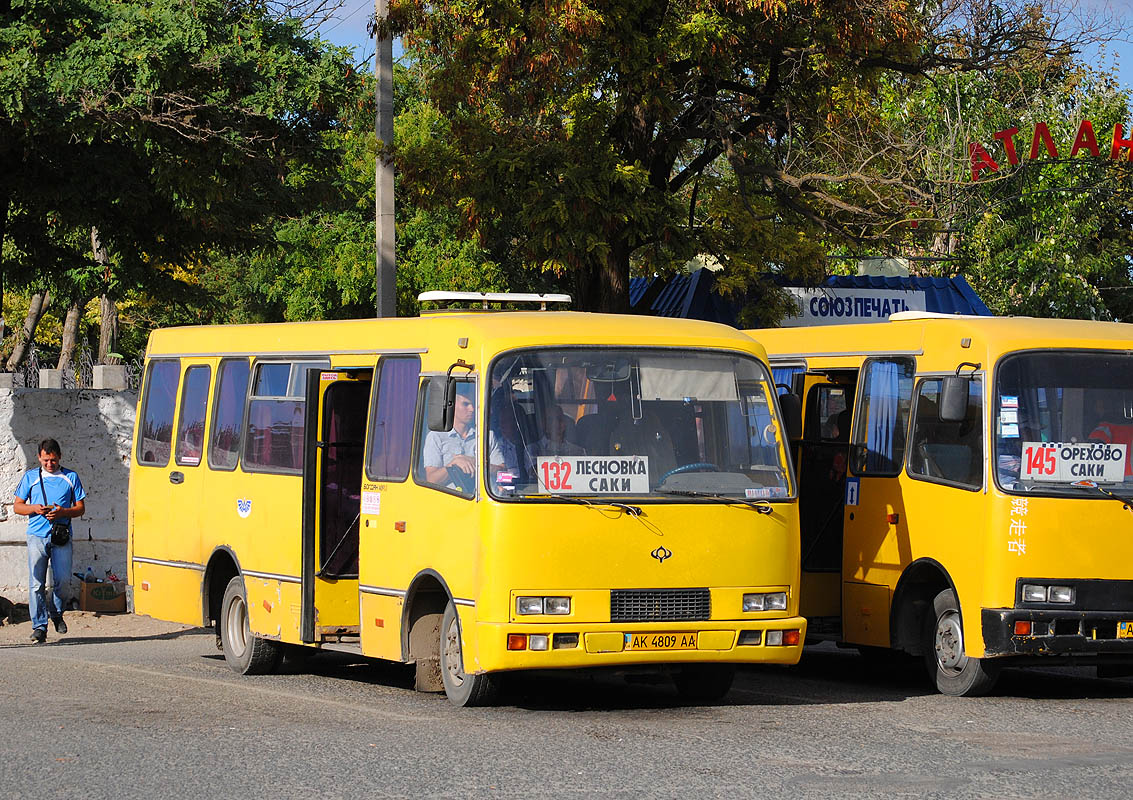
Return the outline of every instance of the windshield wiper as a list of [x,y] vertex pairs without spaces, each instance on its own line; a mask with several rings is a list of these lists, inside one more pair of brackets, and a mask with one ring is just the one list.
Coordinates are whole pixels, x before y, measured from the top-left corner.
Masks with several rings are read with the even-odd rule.
[[522,499],[547,499],[568,502],[588,507],[600,512],[610,509],[615,509],[629,516],[638,517],[642,516],[644,512],[640,507],[624,503],[604,501],[599,503],[576,496],[563,494],[524,494]]
[[1133,498],[1122,496],[1104,489],[1094,481],[1083,481],[1076,482],[1071,485],[1086,488],[1091,488],[1112,499],[1122,502],[1125,509],[1133,513]]
[[692,490],[668,489],[660,488],[655,491],[664,494],[711,499],[727,505],[743,505],[754,509],[761,514],[771,514],[773,510],[771,505],[765,500],[753,500],[731,497],[718,493]]

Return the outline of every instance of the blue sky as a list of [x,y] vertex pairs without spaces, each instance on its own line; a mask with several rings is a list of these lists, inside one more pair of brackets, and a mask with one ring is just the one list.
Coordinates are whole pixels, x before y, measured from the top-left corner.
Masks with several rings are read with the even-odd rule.
[[[1115,40],[1106,45],[1103,51],[1092,50],[1083,54],[1083,58],[1098,67],[1118,65],[1121,82],[1128,88],[1133,89],[1133,0],[1060,0],[1084,18],[1094,14],[1110,21]],[[366,30],[367,23],[374,10],[374,0],[346,0],[334,19],[327,22],[321,32],[324,38],[336,44],[353,48],[358,60],[368,59],[372,69],[374,45]],[[395,42],[395,57],[400,53]]]

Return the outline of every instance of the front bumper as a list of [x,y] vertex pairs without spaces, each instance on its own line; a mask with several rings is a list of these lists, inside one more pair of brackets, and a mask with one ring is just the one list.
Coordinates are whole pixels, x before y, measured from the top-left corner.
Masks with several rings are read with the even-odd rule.
[[[698,663],[742,663],[795,664],[800,658],[806,633],[806,619],[797,616],[776,619],[651,623],[594,623],[577,625],[568,623],[475,623],[479,672],[509,670],[605,667],[624,667],[636,665]],[[626,650],[627,638],[635,634],[695,634],[696,649],[654,650]],[[547,635],[550,643],[547,650],[508,650],[508,634]],[[768,631],[798,631],[798,645],[767,645]],[[577,646],[554,648],[555,636],[564,634],[577,634]],[[759,644],[737,645],[741,632],[760,631]]]
[[[1119,661],[1133,661],[1133,638],[1118,638],[1118,622],[1133,621],[1133,610],[1117,611],[1010,609],[986,609],[982,610],[982,627],[986,657],[1015,656],[1056,657],[1060,656],[1087,657],[1096,662]],[[1017,621],[1030,622],[1031,634],[1017,635],[1014,628]]]

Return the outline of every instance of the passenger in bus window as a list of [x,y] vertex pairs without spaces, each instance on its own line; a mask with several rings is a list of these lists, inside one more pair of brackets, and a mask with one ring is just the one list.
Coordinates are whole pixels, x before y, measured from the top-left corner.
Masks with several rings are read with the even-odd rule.
[[[1094,429],[1086,436],[1089,440],[1125,446],[1126,450],[1125,476],[1133,475],[1133,425],[1127,424],[1131,421],[1124,418],[1124,412],[1118,413],[1107,410],[1105,400],[1099,394],[1094,401],[1094,407],[1098,422]],[[1122,419],[1121,423],[1110,421],[1114,419]]]
[[566,439],[567,419],[557,405],[550,405],[547,410],[541,438],[531,448],[537,456],[571,456],[586,455],[585,450],[580,446],[571,442]]
[[[453,429],[447,432],[429,431],[425,441],[423,451],[423,461],[427,481],[467,494],[472,494],[475,490],[477,440],[475,422],[474,383],[458,383],[455,405]],[[491,450],[489,460],[497,471],[504,461],[498,445],[489,437]]]

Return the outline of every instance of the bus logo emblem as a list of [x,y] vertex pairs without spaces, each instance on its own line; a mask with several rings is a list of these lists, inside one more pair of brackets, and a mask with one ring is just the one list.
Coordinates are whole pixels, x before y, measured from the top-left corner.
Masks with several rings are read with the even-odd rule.
[[238,513],[241,518],[246,518],[250,515],[252,503],[251,499],[236,499]]
[[660,546],[651,552],[651,556],[659,561],[659,563],[663,563],[667,559],[673,556],[673,552],[669,550],[662,546]]

